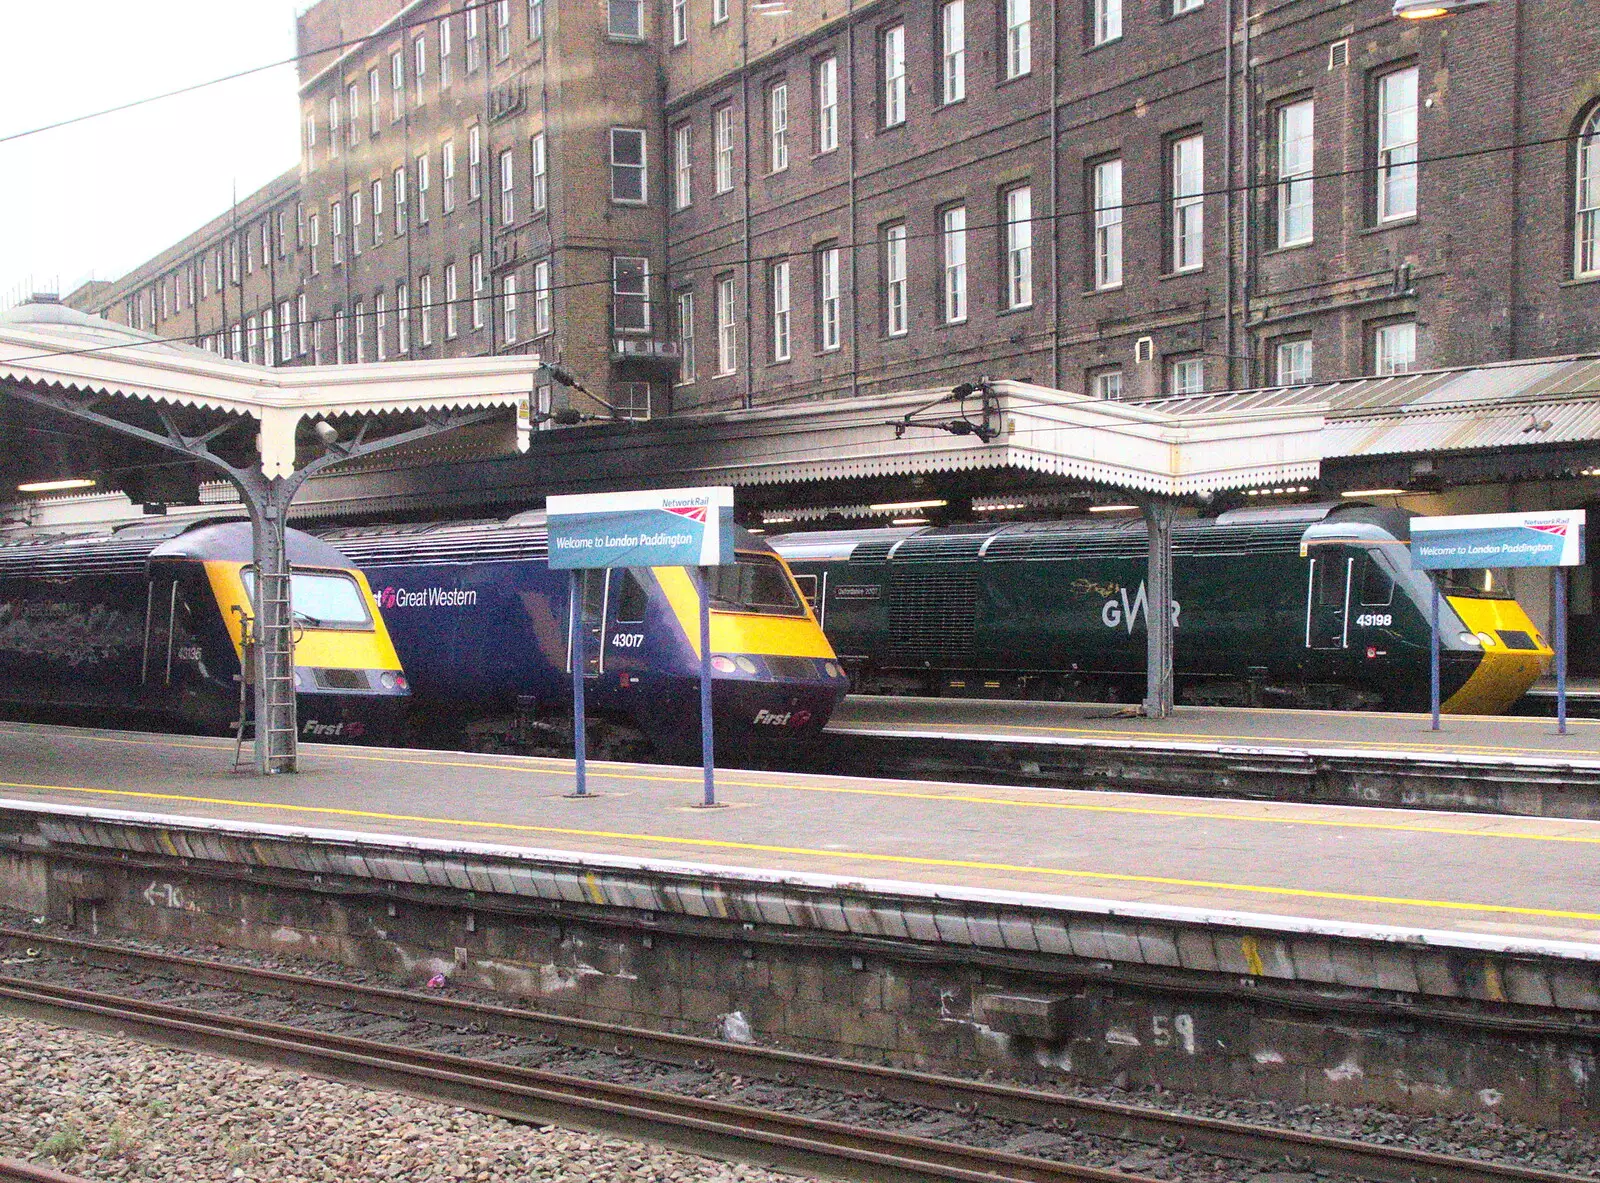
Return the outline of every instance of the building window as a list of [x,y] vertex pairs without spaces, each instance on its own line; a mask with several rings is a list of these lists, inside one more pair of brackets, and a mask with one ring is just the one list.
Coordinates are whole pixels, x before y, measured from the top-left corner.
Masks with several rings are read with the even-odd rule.
[[306,159],[307,170],[315,168],[315,154],[316,132],[317,122],[314,114],[305,116],[303,135],[303,149]]
[[941,215],[943,283],[943,318],[946,323],[964,322],[967,318],[967,283],[966,210],[963,205],[943,210]]
[[471,325],[474,330],[481,330],[484,322],[483,317],[482,298],[485,288],[485,279],[482,253],[475,253],[470,256],[470,265],[471,299],[470,303]]
[[821,248],[817,257],[819,329],[820,347],[824,352],[840,349],[842,335],[841,250],[835,246]]
[[836,57],[828,56],[819,60],[816,67],[817,91],[817,152],[822,153],[832,152],[838,148],[838,66]]
[[415,104],[420,106],[423,98],[422,87],[427,75],[427,41],[425,36],[417,36],[413,41],[413,67],[416,84],[414,99]]
[[430,274],[424,274],[418,277],[418,327],[419,345],[424,348],[432,346],[432,318],[433,298]]
[[888,336],[902,336],[908,331],[907,282],[907,228],[903,223],[887,227],[884,234],[884,329]]
[[417,202],[417,219],[420,226],[429,222],[429,208],[431,184],[431,163],[429,154],[423,153],[416,156],[415,165],[418,197]]
[[1379,222],[1411,217],[1417,213],[1418,108],[1418,71],[1415,66],[1381,75],[1377,83],[1377,213]]
[[346,99],[348,118],[346,124],[346,146],[354,146],[358,141],[359,115],[359,87],[355,82],[347,85]]
[[483,44],[479,19],[479,4],[464,5],[466,72],[470,74],[483,65]]
[[673,46],[681,46],[687,42],[687,0],[672,0],[671,17],[671,42]]
[[904,124],[906,117],[905,34],[903,24],[886,29],[882,38],[883,87],[883,124],[886,128]]
[[1173,0],[1173,5],[1172,12],[1176,15],[1197,9],[1203,6],[1204,0]]
[[673,130],[673,203],[675,209],[683,209],[692,205],[692,159],[691,152],[692,126],[688,122],[677,125]]
[[310,275],[315,276],[319,274],[318,251],[320,240],[320,222],[318,213],[314,212],[308,216],[308,258]]
[[372,242],[374,246],[381,244],[384,191],[384,183],[380,180],[371,181],[372,211]]
[[941,9],[942,94],[945,105],[965,99],[964,0],[946,0]]
[[[459,293],[456,264],[448,263],[444,270],[445,296],[445,327],[447,340],[452,340],[457,336],[459,327],[458,306]],[[428,315],[427,308],[428,302],[424,297],[423,304],[424,323]],[[426,344],[426,332],[423,340]]]
[[715,188],[718,194],[730,191],[733,186],[734,142],[732,120],[732,107],[730,103],[716,109],[714,115]]
[[1093,204],[1094,212],[1093,257],[1094,287],[1099,290],[1121,286],[1123,274],[1123,229],[1122,160],[1114,159],[1101,162],[1093,167]]
[[381,75],[379,69],[374,68],[369,71],[368,113],[369,121],[369,133],[375,135],[379,133],[381,126],[381,107],[382,85]]
[[608,34],[614,37],[636,40],[643,38],[643,0],[608,0]]
[[339,152],[340,110],[340,99],[336,96],[328,99],[327,112],[329,131],[328,139],[330,159],[337,157]]
[[545,0],[528,0],[528,10],[527,14],[528,28],[528,38],[530,42],[542,40],[544,33]]
[[255,270],[255,241],[253,236],[248,230],[244,236],[245,258],[245,275],[253,274]]
[[511,21],[511,9],[510,0],[496,0],[495,7],[496,39],[496,61],[504,61],[509,57],[511,49],[510,27]]
[[335,364],[344,364],[347,358],[348,338],[348,324],[341,308],[336,306],[334,310],[335,340]]
[[1202,357],[1192,356],[1170,359],[1167,368],[1167,393],[1171,395],[1189,395],[1202,393],[1204,389],[1204,361]]
[[534,336],[540,336],[550,332],[552,328],[551,277],[551,265],[549,260],[541,260],[535,263],[533,270],[534,294]]
[[648,333],[651,326],[649,290],[649,259],[644,257],[616,256],[613,260],[613,329],[619,333]]
[[362,216],[362,195],[359,190],[351,193],[349,197],[351,250],[353,256],[360,256],[362,248],[361,238]]
[[1284,247],[1309,243],[1313,240],[1314,103],[1308,99],[1287,104],[1279,108],[1276,121],[1278,140],[1278,183],[1276,191],[1278,246]]
[[252,316],[247,319],[246,328],[247,351],[244,359],[253,364],[260,364],[260,343],[258,317]]
[[447,141],[442,145],[441,158],[442,208],[444,213],[448,214],[454,211],[455,207],[454,183],[456,171],[454,141]]
[[791,263],[786,260],[772,264],[769,275],[769,286],[771,298],[772,359],[775,363],[789,361],[791,356]]
[[545,134],[541,132],[530,138],[530,150],[532,186],[532,208],[535,213],[545,211],[548,201],[548,172]]
[[475,125],[469,128],[468,165],[468,178],[469,200],[476,200],[480,198],[482,190],[482,145],[481,126]]
[[332,259],[335,265],[343,263],[344,239],[343,207],[341,201],[333,201],[330,206],[332,237]]
[[452,22],[448,15],[439,20],[438,35],[439,83],[441,92],[448,90],[451,84]]
[[404,52],[397,50],[392,53],[390,62],[391,106],[391,122],[399,122],[404,117]]
[[717,279],[716,298],[718,341],[718,376],[731,375],[737,371],[737,330],[735,296],[735,279],[731,276],[724,276]]
[[1100,45],[1120,38],[1123,33],[1123,0],[1093,0],[1093,45]]
[[387,333],[387,297],[385,292],[381,291],[375,294],[374,302],[375,348],[375,359],[379,361],[385,360],[387,347],[386,339]]
[[402,354],[408,353],[410,349],[410,300],[409,285],[403,281],[396,284],[396,295],[395,304],[397,353]]
[[[306,247],[307,217],[304,201],[297,201],[295,209],[296,217],[296,250],[302,250]],[[190,303],[193,304],[192,284],[191,286]]]
[[1005,7],[1007,27],[1006,58],[1006,75],[1009,80],[1031,73],[1031,0],[1006,0]]
[[517,283],[515,275],[507,275],[502,280],[503,344],[514,344],[518,339],[518,328]]
[[615,202],[627,204],[646,204],[647,197],[645,133],[642,129],[612,128],[610,134],[611,199]]
[[499,155],[500,214],[502,226],[512,226],[515,221],[515,192],[514,149],[505,149]]
[[1204,234],[1204,214],[1203,135],[1191,135],[1173,141],[1170,147],[1171,224],[1171,267],[1174,272],[1193,271],[1203,266]]
[[1280,386],[1304,385],[1312,380],[1313,344],[1309,336],[1278,341],[1274,349],[1276,383]]
[[403,166],[394,170],[392,181],[394,232],[397,237],[403,234],[407,227],[407,212],[408,194],[407,173]]
[[1006,246],[1007,306],[1013,310],[1030,306],[1033,301],[1032,285],[1033,233],[1030,186],[1020,186],[1006,192]]
[[633,420],[645,420],[651,417],[650,383],[646,381],[623,381],[615,384],[613,390],[614,404],[619,418]]
[[712,0],[712,24],[716,25],[726,22],[729,18],[729,7],[728,0]]
[[279,306],[279,313],[276,328],[278,347],[278,360],[279,364],[290,362],[293,356],[294,337],[292,304],[288,301],[282,301]]
[[786,82],[779,82],[768,89],[766,102],[769,145],[769,171],[774,173],[788,169],[789,160],[788,137],[788,91]]
[[692,290],[678,293],[676,303],[678,338],[680,358],[678,381],[683,384],[692,383],[696,377],[696,365],[694,345],[694,296]]
[[1408,373],[1416,368],[1416,326],[1414,322],[1406,321],[1379,326],[1372,333],[1373,372],[1379,376],[1384,376]]
[[[297,355],[301,357],[307,356],[309,349],[310,330],[308,300],[306,293],[300,293],[297,299]],[[317,363],[320,364],[320,349]]]
[[1574,265],[1575,276],[1586,278],[1600,275],[1600,106],[1596,106],[1584,123],[1576,144],[1575,169],[1576,186],[1574,212],[1574,234],[1575,242]]
[[359,301],[353,305],[352,320],[352,332],[354,339],[354,357],[357,364],[366,363],[366,341],[365,337],[366,319],[365,304]]
[[1119,367],[1095,372],[1091,375],[1090,383],[1091,391],[1094,397],[1104,400],[1116,401],[1122,399],[1123,389],[1123,373]]

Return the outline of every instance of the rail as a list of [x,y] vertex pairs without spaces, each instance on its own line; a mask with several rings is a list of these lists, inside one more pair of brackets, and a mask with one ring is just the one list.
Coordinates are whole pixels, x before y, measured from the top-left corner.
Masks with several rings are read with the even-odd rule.
[[72,1183],[89,1183],[82,1178],[19,1160],[7,1158],[0,1158],[0,1183]]

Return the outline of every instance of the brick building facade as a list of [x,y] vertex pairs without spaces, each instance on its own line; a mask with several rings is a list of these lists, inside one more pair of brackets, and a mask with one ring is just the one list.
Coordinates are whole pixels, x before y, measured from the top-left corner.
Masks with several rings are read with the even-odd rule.
[[[359,41],[302,61],[302,167],[121,281],[75,295],[77,304],[237,354],[330,362],[536,349],[630,414],[735,406],[942,385],[985,373],[1122,398],[1600,349],[1600,32],[1582,0],[1504,0],[1431,23],[1395,20],[1388,0],[995,0],[881,0],[841,12],[827,0],[610,0],[606,3],[325,0],[301,18],[301,52]],[[159,297],[219,253],[242,260],[222,295]]]

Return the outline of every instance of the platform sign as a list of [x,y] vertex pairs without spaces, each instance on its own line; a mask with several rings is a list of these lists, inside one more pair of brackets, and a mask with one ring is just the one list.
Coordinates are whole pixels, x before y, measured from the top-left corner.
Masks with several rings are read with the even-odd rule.
[[1584,562],[1585,510],[1415,517],[1410,522],[1412,560],[1417,567],[1430,570],[1440,569],[1577,566]]
[[[1411,518],[1411,554],[1414,565],[1423,570],[1530,567],[1554,568],[1554,622],[1558,732],[1567,734],[1566,687],[1567,643],[1566,631],[1567,568],[1584,564],[1586,512],[1582,510],[1551,511]],[[1440,592],[1436,580],[1433,585],[1431,612],[1432,638],[1431,675],[1432,729],[1440,730],[1439,645]]]
[[586,630],[581,620],[579,570],[639,567],[699,567],[699,603],[700,697],[704,786],[703,807],[716,808],[714,779],[709,568],[734,563],[733,490],[730,486],[664,490],[549,496],[546,501],[549,567],[569,570],[569,620],[574,701],[575,797],[587,798],[584,688]]
[[549,496],[546,505],[549,535],[549,565],[556,569],[583,569],[629,567],[710,567],[733,561],[733,490],[729,486],[651,491]]

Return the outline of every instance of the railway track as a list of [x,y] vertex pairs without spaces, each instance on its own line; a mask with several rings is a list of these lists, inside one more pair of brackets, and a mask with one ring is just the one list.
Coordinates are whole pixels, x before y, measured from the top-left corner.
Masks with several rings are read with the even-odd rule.
[[8,1158],[0,1158],[0,1183],[89,1183],[86,1180],[35,1164]]
[[[58,962],[306,1004],[469,1032],[491,1033],[689,1068],[843,1093],[954,1114],[1037,1127],[1048,1143],[1052,1132],[1229,1159],[1251,1173],[1285,1169],[1391,1183],[1576,1183],[1578,1176],[1047,1092],[634,1028],[520,1009],[116,946],[107,943],[0,928],[0,945],[33,970]],[[596,1128],[722,1157],[737,1157],[825,1175],[878,1179],[1141,1183],[1139,1174],[918,1135],[538,1068],[242,1017],[19,976],[0,976],[0,1008],[38,1018],[243,1058],[452,1102],[514,1118]]]

